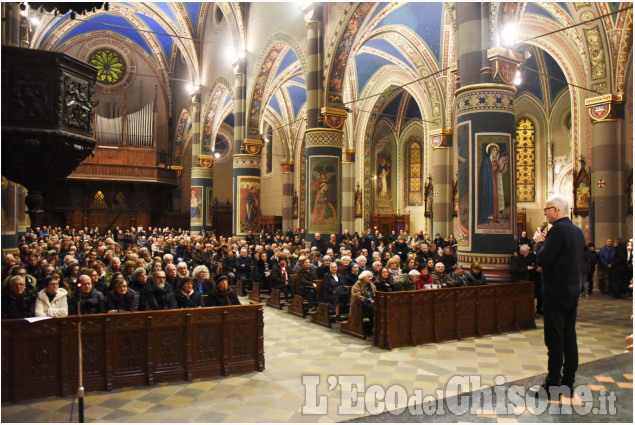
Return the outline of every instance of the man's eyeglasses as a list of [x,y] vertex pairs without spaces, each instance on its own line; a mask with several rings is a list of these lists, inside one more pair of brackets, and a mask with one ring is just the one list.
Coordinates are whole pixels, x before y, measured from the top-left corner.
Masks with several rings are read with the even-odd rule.
[[543,208],[544,213],[548,213],[546,212],[551,209],[556,209],[556,207],[554,206],[549,207]]

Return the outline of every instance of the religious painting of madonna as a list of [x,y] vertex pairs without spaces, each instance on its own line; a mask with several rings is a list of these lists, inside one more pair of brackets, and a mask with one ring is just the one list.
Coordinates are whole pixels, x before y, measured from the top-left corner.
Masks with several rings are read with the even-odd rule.
[[511,234],[513,230],[512,185],[511,181],[512,175],[511,135],[500,133],[476,133],[476,150],[477,190],[475,207],[477,223],[475,233],[504,234]]
[[255,233],[259,232],[260,216],[260,179],[256,177],[239,176],[237,181],[238,193],[239,198],[237,211],[238,217],[236,217],[237,222],[240,223],[240,234],[247,234],[250,229]]
[[340,229],[339,210],[340,189],[339,186],[339,165],[340,158],[335,156],[311,156],[309,159],[310,180],[308,184],[308,191],[309,195],[308,200],[309,204],[307,209],[308,223],[308,232],[313,233],[318,232],[339,233]]

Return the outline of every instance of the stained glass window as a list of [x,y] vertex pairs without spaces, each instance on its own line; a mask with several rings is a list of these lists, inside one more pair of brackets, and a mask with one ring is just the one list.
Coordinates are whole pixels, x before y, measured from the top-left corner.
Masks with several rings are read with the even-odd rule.
[[415,140],[408,145],[406,155],[406,175],[408,199],[407,200],[408,205],[416,206],[423,204],[422,187],[422,146],[420,142]]
[[106,49],[96,51],[96,52],[91,55],[89,60],[90,64],[98,69],[97,81],[106,84],[114,84],[120,81],[121,78],[125,72],[125,66],[118,53]]
[[102,192],[101,191],[97,191],[92,202],[90,207],[93,209],[108,209],[108,206],[105,200],[105,198]]
[[535,128],[533,123],[527,118],[523,118],[518,122],[516,138],[516,180],[517,202],[535,202]]

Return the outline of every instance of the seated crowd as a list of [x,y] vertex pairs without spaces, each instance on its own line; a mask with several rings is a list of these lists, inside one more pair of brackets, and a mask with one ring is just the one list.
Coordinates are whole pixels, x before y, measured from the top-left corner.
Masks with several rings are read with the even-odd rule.
[[[195,236],[181,229],[159,228],[119,230],[100,235],[98,229],[44,228],[33,229],[19,239],[18,256],[8,254],[3,257],[2,274],[2,318],[105,313],[231,305],[240,305],[237,294],[231,288],[238,280],[242,281],[243,295],[256,283],[278,289],[289,303],[293,294],[302,295],[309,303],[310,309],[315,310],[318,301],[327,302],[340,321],[340,310],[353,301],[372,305],[375,290],[390,292],[479,285],[487,284],[487,280],[476,261],[467,271],[457,264],[456,243],[452,235],[444,239],[438,233],[434,239],[420,231],[413,236],[403,233],[384,236],[377,231],[351,235],[347,230],[339,236],[332,234],[327,242],[317,233],[309,248],[305,247],[303,231],[255,235],[250,232],[242,241],[203,232]],[[365,319],[369,318],[371,309],[363,307]],[[319,294],[315,281],[319,279],[323,282]]]

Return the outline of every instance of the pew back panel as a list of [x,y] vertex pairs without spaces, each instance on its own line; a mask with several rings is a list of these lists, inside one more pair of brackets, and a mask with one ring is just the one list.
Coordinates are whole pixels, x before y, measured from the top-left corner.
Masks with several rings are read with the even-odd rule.
[[[223,375],[264,369],[263,313],[261,304],[249,305],[126,313],[90,315],[82,316],[82,344],[84,388],[88,391],[103,390]],[[51,396],[66,396],[76,391],[78,383],[77,315],[61,318],[53,318],[32,323],[22,319],[2,320],[2,399],[14,401]]]
[[533,282],[517,282],[474,287],[398,292],[377,292],[375,304],[375,329],[372,343],[380,348],[389,349],[405,346],[415,346],[423,343],[436,342],[527,329],[535,328],[533,289]]

